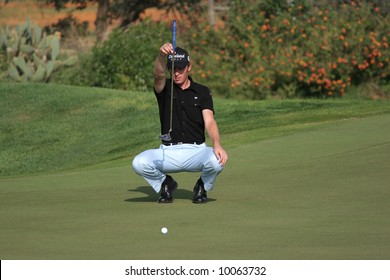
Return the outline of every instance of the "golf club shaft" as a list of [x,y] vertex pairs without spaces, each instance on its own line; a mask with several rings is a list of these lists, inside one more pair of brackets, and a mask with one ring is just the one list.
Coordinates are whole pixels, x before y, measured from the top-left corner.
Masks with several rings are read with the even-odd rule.
[[175,56],[174,56],[176,45],[176,20],[173,20],[172,33],[172,46],[173,50],[172,59],[171,79],[171,95],[170,114],[170,127],[169,132],[173,131],[172,130],[173,111],[173,96],[174,78],[175,72],[174,68],[174,64]]

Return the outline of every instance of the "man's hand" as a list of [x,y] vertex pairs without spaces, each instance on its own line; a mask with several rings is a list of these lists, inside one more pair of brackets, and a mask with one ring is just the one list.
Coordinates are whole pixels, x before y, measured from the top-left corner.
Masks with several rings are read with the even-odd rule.
[[222,147],[218,145],[219,146],[214,146],[214,153],[219,161],[222,167],[223,166],[225,165],[228,159],[228,156],[226,152]]
[[161,93],[163,89],[165,86],[166,80],[166,76],[165,72],[166,68],[166,57],[168,54],[173,52],[173,48],[171,43],[166,43],[160,47],[160,52],[155,62],[154,69],[154,88],[156,93]]
[[173,53],[174,53],[172,44],[170,43],[165,43],[162,47],[161,45],[160,52],[160,56],[166,57],[168,54]]

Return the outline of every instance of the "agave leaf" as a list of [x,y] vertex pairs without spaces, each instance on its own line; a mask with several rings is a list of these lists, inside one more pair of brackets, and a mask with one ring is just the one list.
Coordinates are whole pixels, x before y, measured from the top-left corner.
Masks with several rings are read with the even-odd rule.
[[27,82],[28,80],[28,79],[27,75],[23,73],[21,76],[22,83],[23,82]]
[[40,65],[44,65],[44,64],[43,60],[38,57],[34,52],[32,55],[32,56],[34,64],[38,66]]
[[57,56],[58,57],[60,50],[60,42],[57,36],[55,35],[50,35],[47,37],[48,43],[49,46],[50,44],[51,52],[51,60],[56,60]]
[[66,66],[72,66],[76,64],[78,60],[78,57],[76,56],[72,56],[68,58],[62,63]]
[[38,26],[37,25],[34,29],[33,44],[33,45],[37,45],[41,40],[42,34],[42,28],[41,28]]
[[20,51],[26,54],[32,54],[34,52],[34,48],[30,45],[25,44],[21,45],[20,50]]
[[48,79],[53,71],[54,69],[54,61],[50,60],[50,62],[49,60],[47,64],[46,67],[47,65],[46,74],[46,79]]
[[8,75],[13,79],[17,81],[21,82],[22,80],[15,65],[11,63],[10,65],[9,63],[8,71]]
[[32,77],[33,74],[30,68],[25,61],[23,57],[17,56],[19,57],[14,57],[13,61],[16,66],[20,69],[21,69],[22,73],[22,78],[24,74],[27,78],[27,79]]
[[32,77],[31,80],[33,82],[42,82],[46,80],[46,70],[44,66],[40,65],[39,65],[36,72],[35,73]]
[[38,47],[41,50],[45,50],[47,47],[47,37],[45,33],[44,34],[41,41],[39,42]]

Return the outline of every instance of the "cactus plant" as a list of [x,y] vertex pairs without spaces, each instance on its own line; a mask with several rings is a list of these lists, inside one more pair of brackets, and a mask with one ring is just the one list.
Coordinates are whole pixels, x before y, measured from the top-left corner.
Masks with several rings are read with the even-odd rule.
[[76,58],[72,57],[64,61],[58,59],[60,52],[60,36],[56,34],[52,34],[48,35],[42,31],[40,27],[31,23],[28,18],[26,22],[18,26],[13,31],[7,27],[0,30],[0,49],[5,50],[7,55],[8,65],[8,76],[16,81],[47,82],[53,72],[63,65],[67,66],[75,64]]

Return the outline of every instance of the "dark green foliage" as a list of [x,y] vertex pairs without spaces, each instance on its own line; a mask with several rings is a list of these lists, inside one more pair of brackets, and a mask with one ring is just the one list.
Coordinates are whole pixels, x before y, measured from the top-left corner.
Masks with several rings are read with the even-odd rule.
[[157,56],[160,45],[164,42],[170,40],[170,28],[165,24],[160,24],[149,21],[145,21],[135,25],[133,25],[126,30],[117,29],[112,32],[108,40],[100,45],[96,45],[92,52],[92,57],[88,67],[87,77],[89,85],[93,86],[122,89],[147,91],[152,89],[153,77],[153,70],[154,62]]
[[217,94],[228,97],[260,99],[271,97],[283,98],[300,97],[326,97],[347,95],[352,85],[359,85],[370,83],[383,85],[389,82],[389,62],[390,54],[388,30],[389,18],[383,15],[382,10],[369,1],[353,2],[337,5],[322,5],[308,1],[296,1],[289,6],[286,1],[253,0],[249,1],[236,0],[231,3],[228,19],[223,25],[213,29],[204,22],[200,32],[194,32],[190,39],[191,50],[195,49],[193,57],[195,63],[200,62],[194,70],[197,80],[213,86]]
[[[252,0],[248,1],[235,0],[230,2],[229,10],[217,21],[215,27],[208,24],[208,13],[191,17],[190,21],[179,20],[178,44],[190,52],[193,65],[192,76],[195,80],[210,87],[214,95],[242,99],[314,97],[326,98],[350,95],[355,86],[367,86],[379,89],[381,98],[388,98],[389,92],[382,89],[388,86],[390,79],[389,17],[385,14],[385,9],[371,1],[330,1],[328,6],[324,1],[311,1],[307,0],[285,1]],[[72,69],[62,69],[54,75],[53,82],[77,85],[147,91],[152,90],[154,61],[162,44],[171,40],[171,30],[169,21],[154,22],[148,20],[128,25],[126,30],[119,28],[113,31],[107,41],[95,45],[92,51],[80,52],[80,62]],[[377,95],[374,91],[366,96]]]

